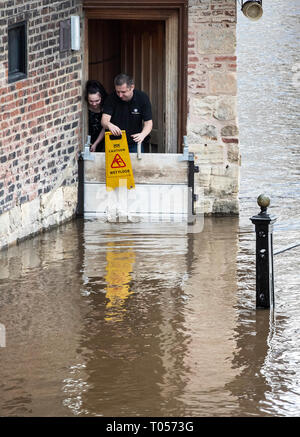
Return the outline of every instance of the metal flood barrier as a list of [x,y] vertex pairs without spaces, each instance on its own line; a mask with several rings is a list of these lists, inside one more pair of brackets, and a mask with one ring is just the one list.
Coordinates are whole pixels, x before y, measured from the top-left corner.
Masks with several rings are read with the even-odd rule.
[[200,169],[194,165],[194,153],[189,153],[186,145],[183,154],[130,153],[131,164],[136,188],[130,189],[120,180],[119,186],[113,190],[107,190],[106,181],[105,152],[91,153],[87,144],[83,153],[79,155],[78,166],[79,182],[77,215],[87,218],[98,218],[105,222],[141,222],[145,221],[158,222],[185,222],[191,224],[195,221],[195,209],[194,204],[197,199],[194,190],[194,174]]

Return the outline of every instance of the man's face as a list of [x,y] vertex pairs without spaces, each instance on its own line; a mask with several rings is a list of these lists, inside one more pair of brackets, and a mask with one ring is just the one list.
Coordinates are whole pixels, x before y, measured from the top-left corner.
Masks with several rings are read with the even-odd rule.
[[115,91],[118,97],[123,101],[129,101],[132,99],[133,95],[134,85],[129,86],[125,83],[122,85],[116,85],[115,87]]

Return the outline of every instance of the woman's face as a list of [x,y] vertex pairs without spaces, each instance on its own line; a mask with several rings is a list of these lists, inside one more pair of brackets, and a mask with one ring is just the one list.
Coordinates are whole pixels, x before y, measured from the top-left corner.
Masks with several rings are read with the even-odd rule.
[[93,109],[98,109],[100,106],[101,100],[101,96],[99,92],[98,92],[94,94],[88,94],[88,102],[89,106]]

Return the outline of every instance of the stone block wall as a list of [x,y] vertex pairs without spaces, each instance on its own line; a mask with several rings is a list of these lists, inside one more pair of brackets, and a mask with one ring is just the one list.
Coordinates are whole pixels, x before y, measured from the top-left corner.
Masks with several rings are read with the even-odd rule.
[[236,72],[236,0],[189,0],[188,57],[188,120],[187,129],[189,150],[195,153],[196,163],[199,167],[200,173],[195,175],[195,180],[198,186],[204,189],[204,213],[209,214],[238,214],[239,165],[240,161],[236,104],[237,85]]
[[[0,248],[38,231],[71,218],[75,213],[77,201],[77,154],[81,138],[81,112],[82,90],[81,84],[82,66],[82,51],[60,51],[60,22],[69,19],[71,15],[81,15],[82,11],[81,0],[54,1],[50,0],[2,0],[0,6]],[[28,61],[27,78],[8,84],[8,26],[20,22],[27,22],[27,55]]]

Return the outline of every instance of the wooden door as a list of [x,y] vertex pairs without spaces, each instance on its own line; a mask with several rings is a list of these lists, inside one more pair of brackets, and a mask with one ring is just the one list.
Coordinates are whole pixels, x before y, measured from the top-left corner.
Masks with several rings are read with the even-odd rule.
[[164,63],[165,43],[165,23],[162,21],[154,21],[126,20],[121,22],[121,71],[133,76],[136,88],[148,93],[152,106],[153,120],[153,129],[151,133],[151,143],[150,152],[165,152],[165,106],[164,101],[165,97],[164,93],[165,67]]
[[123,72],[133,76],[136,88],[142,90],[148,94],[152,105],[153,121],[153,129],[151,133],[151,145],[149,151],[162,153],[166,151],[165,145],[166,141],[165,116],[165,21],[123,20],[89,20],[89,42],[88,46],[89,54],[89,79],[95,79],[100,81],[109,93],[113,91],[113,79],[118,73]]
[[112,93],[114,89],[113,82],[113,78],[120,73],[121,66],[120,62],[121,54],[120,27],[120,20],[89,20],[88,46],[89,60],[89,66],[88,79],[98,80],[105,88],[108,93]]

